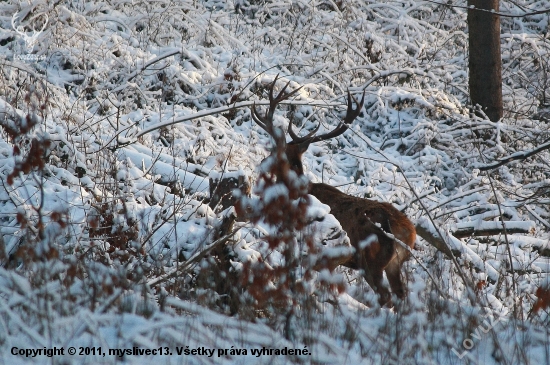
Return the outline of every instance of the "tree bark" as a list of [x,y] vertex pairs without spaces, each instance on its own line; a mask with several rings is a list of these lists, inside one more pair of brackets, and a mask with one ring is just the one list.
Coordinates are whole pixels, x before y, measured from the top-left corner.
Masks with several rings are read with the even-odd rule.
[[469,85],[471,101],[474,107],[478,104],[491,121],[495,122],[502,118],[503,114],[502,87],[502,69],[500,39],[500,17],[489,12],[475,9],[481,9],[499,11],[499,0],[468,0],[469,54]]

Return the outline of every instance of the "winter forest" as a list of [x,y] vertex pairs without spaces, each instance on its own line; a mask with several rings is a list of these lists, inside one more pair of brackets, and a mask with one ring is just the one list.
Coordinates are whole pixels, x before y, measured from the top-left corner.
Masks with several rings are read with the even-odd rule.
[[[480,0],[276,0],[56,0],[0,1],[0,364],[550,364],[550,0],[486,0],[498,9],[479,10]],[[496,24],[492,46],[474,46],[487,32],[478,29]],[[480,71],[475,60],[487,63],[489,53],[496,61]],[[497,102],[494,110],[484,104],[483,95]],[[315,189],[330,191],[330,201]],[[493,84],[499,91],[481,92]]]

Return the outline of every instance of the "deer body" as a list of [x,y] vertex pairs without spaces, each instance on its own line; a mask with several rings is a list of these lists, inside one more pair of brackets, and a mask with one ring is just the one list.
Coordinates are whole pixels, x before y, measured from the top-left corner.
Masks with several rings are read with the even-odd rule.
[[[392,292],[399,298],[404,298],[406,289],[401,278],[401,266],[410,255],[409,250],[395,240],[394,237],[410,248],[414,247],[417,232],[408,217],[389,203],[381,202],[347,195],[336,188],[322,183],[311,183],[309,187],[309,193],[331,208],[331,213],[338,220],[348,236],[352,245],[355,249],[355,254],[348,261],[338,263],[353,269],[362,270],[367,282],[379,296],[379,303],[383,305],[391,301],[390,291],[383,285],[383,273],[385,270]],[[330,139],[342,134],[359,114],[364,103],[364,93],[361,102],[355,101],[358,106],[354,109],[352,103],[352,96],[348,93],[348,109],[344,119],[333,131],[320,135],[315,135],[320,126],[305,136],[299,137],[292,129],[292,122],[289,123],[288,132],[292,140],[284,145],[284,151],[288,160],[288,166],[300,176],[304,174],[302,156],[311,143]],[[278,104],[295,94],[299,89],[285,94],[288,82],[275,98],[273,92],[277,77],[269,88],[270,106],[264,117],[253,107],[252,116],[255,122],[275,139],[279,137],[273,124],[274,111]]]
[[390,294],[387,288],[382,284],[383,276],[385,270],[392,291],[397,297],[402,299],[405,295],[406,291],[402,281],[400,269],[403,263],[410,255],[407,249],[389,237],[387,233],[393,234],[396,238],[410,247],[414,247],[416,236],[414,225],[405,215],[390,204],[352,196],[348,195],[329,185],[320,183],[315,183],[310,185],[309,193],[331,208],[331,213],[337,219],[348,236],[351,244],[357,252],[350,261],[343,263],[346,267],[363,270],[363,274],[367,282],[379,295],[381,305],[390,301]]

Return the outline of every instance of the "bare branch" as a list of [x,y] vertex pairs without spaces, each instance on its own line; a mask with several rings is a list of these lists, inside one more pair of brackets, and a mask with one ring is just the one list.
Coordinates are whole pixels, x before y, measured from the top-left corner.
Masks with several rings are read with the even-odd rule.
[[[457,238],[463,238],[473,236],[487,236],[504,234],[505,232],[501,221],[484,221],[477,224],[473,224],[469,222],[458,227],[456,231],[452,232],[452,235]],[[518,221],[506,221],[506,233],[509,234],[519,233],[524,234],[528,234],[532,233],[535,227],[534,222]]]
[[[126,137],[120,138],[121,134],[129,130],[132,126],[127,127],[117,132],[117,133],[107,144],[114,140],[118,141],[116,148],[120,148],[133,143],[139,138],[147,134],[159,129],[191,120],[207,116],[223,113],[237,109],[251,107],[255,105],[269,105],[269,101],[242,101],[244,102],[234,103],[230,105],[201,111],[193,114],[171,119],[167,121],[155,124],[152,126],[144,129],[135,135]],[[341,103],[329,103],[302,101],[283,101],[281,104],[292,105],[305,105],[328,108],[329,107],[338,107],[342,105]]]
[[473,10],[477,11],[486,12],[503,17],[516,18],[520,18],[528,16],[543,14],[550,13],[550,9],[545,9],[522,14],[510,14],[495,12],[491,10],[476,8],[470,8],[467,6],[454,5],[449,3],[441,3],[437,1],[429,0],[424,0],[427,2],[433,3],[435,4],[452,8],[458,8],[468,10]]
[[550,148],[550,140],[534,149],[526,151],[517,152],[505,158],[501,159],[497,162],[488,165],[477,167],[480,171],[485,171],[494,169],[499,167],[512,161],[519,160],[523,160],[534,155]]

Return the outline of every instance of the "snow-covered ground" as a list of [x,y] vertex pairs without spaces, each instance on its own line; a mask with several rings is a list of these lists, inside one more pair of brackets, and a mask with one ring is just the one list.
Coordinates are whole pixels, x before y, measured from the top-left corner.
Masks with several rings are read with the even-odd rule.
[[[528,152],[549,141],[550,49],[548,14],[501,19],[505,118],[498,124],[468,113],[468,38],[465,9],[424,1],[313,1],[287,0],[187,1],[0,1],[0,260],[0,363],[107,364],[265,364],[550,364],[549,308],[531,312],[541,289],[550,288],[549,208],[550,154],[546,151],[485,171],[483,167],[511,154]],[[345,114],[348,89],[357,97],[366,89],[364,110],[344,135],[310,146],[303,159],[308,179],[330,184],[351,195],[390,202],[432,233],[442,235],[456,258],[451,260],[421,238],[404,268],[409,294],[392,309],[378,307],[376,295],[357,271],[346,269],[311,271],[314,260],[346,254],[349,241],[327,206],[312,198],[307,211],[307,227],[296,235],[296,256],[304,264],[292,274],[302,290],[289,302],[258,301],[258,288],[239,281],[240,274],[261,264],[279,275],[288,263],[280,247],[272,247],[265,238],[275,228],[264,223],[237,222],[220,260],[218,228],[228,213],[209,207],[209,177],[246,174],[255,183],[260,163],[269,153],[271,138],[252,121],[250,107],[266,108],[267,86],[279,75],[276,88],[302,89],[275,113],[275,124],[286,128],[291,119],[302,136],[320,124],[320,133],[333,129]],[[514,14],[550,8],[549,0],[501,1],[501,13]],[[15,355],[20,350],[63,348],[65,352],[54,357]],[[460,231],[498,229],[500,235],[463,237]],[[266,293],[277,286],[277,277],[265,279]],[[158,349],[162,354],[139,354],[146,349]],[[132,350],[122,357],[108,350]]]

